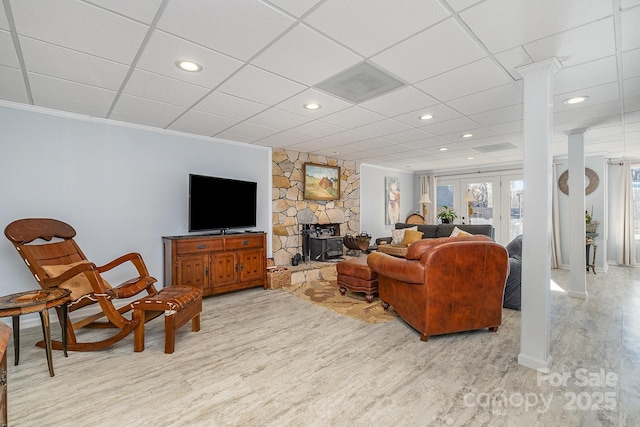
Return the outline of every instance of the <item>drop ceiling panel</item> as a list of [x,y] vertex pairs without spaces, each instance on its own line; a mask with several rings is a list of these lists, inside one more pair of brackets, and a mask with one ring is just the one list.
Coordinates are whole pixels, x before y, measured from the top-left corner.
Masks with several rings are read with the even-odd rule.
[[579,90],[565,93],[554,96],[554,109],[555,113],[572,110],[578,110],[597,104],[619,99],[619,90],[618,83],[614,82],[595,87],[589,88],[588,93],[589,99],[583,103],[570,105],[568,104],[564,104],[564,100],[576,96],[586,95],[585,90]]
[[[483,50],[453,19],[450,18],[373,57],[372,61],[399,77],[411,83],[417,82],[474,61],[486,56]],[[450,45],[455,45],[456,49],[450,49]],[[447,43],[437,42],[447,39]]]
[[269,0],[269,2],[283,9],[289,13],[299,18],[306,13],[320,1],[318,0]]
[[[161,31],[153,31],[149,41],[137,64],[139,68],[144,70],[212,89],[223,81],[240,68],[244,64],[239,61]],[[182,70],[175,65],[178,60],[191,60],[202,66],[202,70],[198,72],[190,72]]]
[[247,66],[242,69],[230,79],[217,88],[218,91],[268,105],[274,105],[304,90],[305,86],[252,66]]
[[88,2],[124,15],[131,18],[142,22],[146,24],[151,24],[152,21],[162,1],[163,0],[148,0],[142,1],[120,0],[85,0]]
[[[420,127],[449,120],[460,117],[462,115],[444,104],[438,104],[393,117],[394,119],[411,126]],[[431,114],[434,118],[427,120],[423,120],[419,118],[426,114]]]
[[427,2],[420,0],[407,0],[400,2],[391,2],[387,0],[328,0],[306,18],[306,22],[338,41],[350,47],[364,57],[368,57],[399,42],[450,15],[438,2]]
[[623,81],[624,88],[625,92],[625,95],[630,97],[635,96],[640,96],[640,77],[634,77],[636,78],[627,79]]
[[640,48],[635,50],[622,53],[623,75],[624,78],[629,78],[634,77],[640,75]]
[[554,94],[559,94],[600,85],[603,83],[616,82],[618,77],[616,56],[612,56],[573,67],[563,68],[554,76],[553,83]]
[[466,115],[470,115],[492,110],[508,106],[522,103],[522,94],[518,88],[512,84],[506,85],[484,91],[446,102],[450,107]]
[[434,135],[439,136],[454,133],[461,133],[466,131],[470,129],[477,128],[478,124],[466,117],[461,117],[459,118],[439,123],[435,123],[430,125],[424,126],[421,129],[426,131]]
[[391,134],[384,136],[383,139],[389,141],[393,143],[402,143],[426,139],[432,137],[432,135],[422,130],[416,129],[409,129],[404,131]]
[[364,108],[386,116],[394,116],[398,115],[437,104],[438,102],[430,96],[411,87],[405,87],[393,91],[389,93],[361,103],[360,105]]
[[380,121],[371,123],[366,125],[355,128],[356,131],[361,132],[367,134],[371,136],[383,136],[399,132],[410,129],[410,127],[402,123],[392,119],[385,119]]
[[462,18],[491,52],[496,53],[591,22],[598,20],[611,14],[611,2],[606,0],[593,0],[586,2],[582,0],[566,0],[562,1],[552,0],[490,0],[478,4],[460,13]]
[[511,76],[515,80],[520,80],[522,77],[516,68],[533,63],[532,59],[522,47],[518,45],[518,47],[504,51],[495,55],[496,60],[498,60]]
[[253,124],[248,122],[241,122],[217,134],[218,137],[228,139],[228,138],[233,139],[232,135],[241,138],[243,142],[253,142],[277,133],[281,130],[275,128]]
[[379,121],[385,118],[384,116],[365,109],[359,106],[353,106],[323,117],[319,120],[346,128],[354,128],[377,121]]
[[0,29],[2,29],[8,31],[9,31],[9,24],[7,18],[7,16],[5,12],[4,7],[2,8],[0,8]]
[[520,104],[510,106],[475,114],[469,116],[469,118],[484,126],[489,126],[521,119],[523,116],[522,105]]
[[208,89],[181,81],[141,70],[135,70],[130,77],[125,88],[124,93],[131,95],[149,99],[166,103],[171,103],[185,107],[190,107],[209,92]]
[[30,72],[41,74],[104,88],[114,90],[119,90],[128,71],[128,67],[120,63],[89,55],[32,39],[20,37],[20,43],[25,62]]
[[414,86],[425,91],[441,101],[446,101],[457,98],[472,93],[477,92],[510,83],[512,80],[498,64],[488,58],[484,58],[480,60],[420,82]]
[[339,132],[346,130],[338,126],[333,125],[326,123],[321,122],[316,120],[317,121],[311,121],[291,129],[292,132],[298,133],[312,137],[319,138]]
[[640,8],[638,7],[622,11],[620,15],[621,22],[622,44],[621,48],[624,51],[640,48]]
[[41,75],[32,73],[28,73],[28,77],[32,94],[34,98],[43,98],[56,99],[65,102],[95,108],[104,112],[99,116],[104,118],[112,104],[117,92],[105,89]]
[[305,26],[297,26],[271,45],[251,62],[256,66],[288,78],[297,82],[311,86],[326,79],[335,74],[362,61],[362,57],[355,54],[315,31]]
[[[314,89],[307,89],[277,104],[276,107],[289,112],[306,116],[313,119],[321,118],[330,114],[350,107],[352,104]],[[304,104],[317,103],[322,107],[316,110],[311,110],[304,108]]]
[[169,126],[169,129],[188,132],[194,132],[203,135],[210,136],[218,133],[238,123],[238,120],[198,111],[191,110],[186,112],[176,120]]
[[0,66],[0,90],[4,90],[24,94],[26,98],[26,90],[22,73],[19,69],[10,67]]
[[354,142],[361,141],[370,138],[370,136],[362,133],[349,130],[345,130],[340,132],[322,137],[323,140],[337,145],[341,145],[341,149],[347,146],[344,144],[350,144]]
[[3,100],[20,103],[29,104],[29,99],[25,91],[21,91],[20,89],[16,88],[12,90],[5,90],[0,87],[0,99]]
[[542,39],[525,45],[524,49],[535,62],[554,57],[558,58],[563,66],[573,66],[608,56],[615,55],[615,34],[612,17],[600,21]]
[[10,67],[19,68],[20,64],[16,52],[11,35],[8,31],[0,31],[0,65],[8,66]]
[[194,110],[215,114],[239,120],[243,120],[265,110],[268,106],[234,96],[219,92],[212,92],[204,98],[193,107]]
[[127,64],[132,62],[149,27],[89,4],[73,0],[42,0],[37,3],[37,7],[32,7],[31,2],[17,1],[12,1],[11,6],[17,31],[20,35],[46,41],[53,44],[67,47],[71,49]]
[[311,119],[304,116],[273,108],[254,115],[245,121],[249,123],[271,127],[281,130],[283,130],[298,126],[311,120]]
[[209,0],[191,0],[187,7],[183,2],[177,1],[169,2],[158,24],[158,28],[238,59],[248,60],[264,48],[276,37],[280,35],[292,25],[295,21],[274,8],[256,0],[237,1],[231,0],[213,2]]
[[121,95],[112,112],[109,118],[115,120],[136,123],[149,126],[164,128],[186,110],[178,106],[129,95]]
[[292,145],[307,141],[313,138],[308,136],[295,133],[294,132],[284,131],[269,136],[260,140],[259,139],[259,144],[271,147],[288,147]]

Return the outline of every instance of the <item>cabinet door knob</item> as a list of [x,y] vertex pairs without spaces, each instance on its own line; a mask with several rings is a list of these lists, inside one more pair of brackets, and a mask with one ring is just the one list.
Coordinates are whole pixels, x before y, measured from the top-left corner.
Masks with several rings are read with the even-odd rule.
[[245,240],[243,240],[242,243],[242,245],[246,245],[245,246],[249,244],[249,241]]
[[200,244],[199,246],[198,244],[198,249],[204,249],[206,248],[206,244]]

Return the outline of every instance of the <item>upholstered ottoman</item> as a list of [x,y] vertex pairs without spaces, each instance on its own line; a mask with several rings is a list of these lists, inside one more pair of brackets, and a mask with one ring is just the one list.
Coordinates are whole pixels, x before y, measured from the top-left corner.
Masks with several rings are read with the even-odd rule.
[[196,332],[200,330],[200,316],[202,309],[202,289],[192,286],[170,286],[160,290],[157,294],[145,297],[132,303],[133,313],[133,318],[139,321],[134,330],[134,352],[140,352],[144,350],[144,339],[145,311],[164,311],[165,317],[165,353],[170,354],[174,352],[175,346],[175,331],[191,320],[192,331]]
[[345,295],[347,290],[355,292],[365,292],[367,302],[372,302],[375,294],[378,292],[378,280],[377,273],[372,270],[367,266],[367,257],[359,257],[339,262],[336,267],[337,273],[337,282],[341,294]]

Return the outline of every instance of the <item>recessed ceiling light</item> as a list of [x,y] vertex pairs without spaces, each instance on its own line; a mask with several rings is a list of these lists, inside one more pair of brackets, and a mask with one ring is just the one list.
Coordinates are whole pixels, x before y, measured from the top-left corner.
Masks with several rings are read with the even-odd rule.
[[473,134],[469,133],[464,133],[466,134],[462,134],[461,137],[464,138],[469,138],[473,136]]
[[473,156],[469,156],[465,158],[468,160],[472,160],[475,158]]
[[307,103],[309,104],[304,104],[304,108],[308,109],[309,110],[316,110],[321,108],[321,106],[319,104],[315,103]]
[[586,96],[578,96],[576,97],[570,98],[565,100],[564,103],[569,105],[581,103],[585,101],[590,97]]
[[202,70],[202,66],[192,61],[186,60],[178,60],[180,61],[176,61],[176,65],[181,69],[185,71],[193,72],[197,72]]
[[419,116],[419,119],[422,120],[429,120],[434,118],[434,116],[430,114],[426,114]]
[[449,149],[446,147],[441,147],[437,150],[442,151],[446,151]]

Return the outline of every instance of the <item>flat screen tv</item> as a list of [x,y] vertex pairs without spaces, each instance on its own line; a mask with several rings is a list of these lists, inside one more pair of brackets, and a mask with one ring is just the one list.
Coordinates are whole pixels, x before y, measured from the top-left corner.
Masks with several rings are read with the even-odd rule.
[[257,183],[248,181],[193,174],[189,174],[189,232],[216,230],[224,230],[233,228],[256,227],[256,213]]

